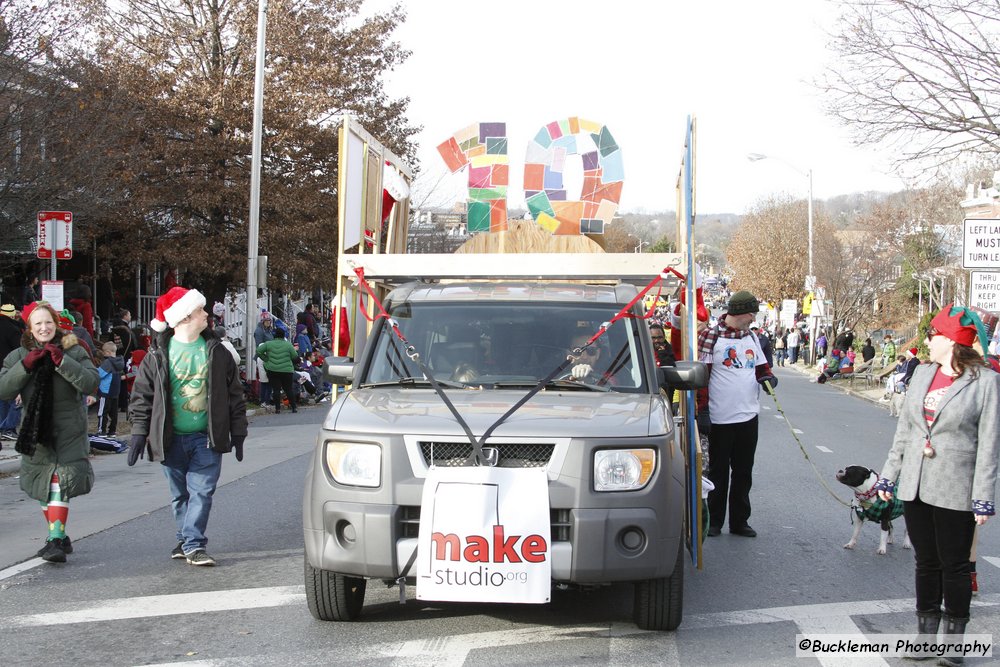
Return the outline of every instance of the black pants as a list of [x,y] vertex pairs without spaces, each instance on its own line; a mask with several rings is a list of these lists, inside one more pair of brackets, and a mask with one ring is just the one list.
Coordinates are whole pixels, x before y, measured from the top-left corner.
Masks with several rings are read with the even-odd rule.
[[289,372],[280,372],[268,370],[267,373],[272,390],[274,403],[276,411],[280,411],[282,392],[288,398],[289,404],[293,412],[297,410],[297,401],[296,394],[293,388],[293,373]]
[[904,517],[908,533],[914,548],[915,566],[916,610],[920,612],[931,612],[939,610],[943,599],[945,613],[956,618],[968,618],[972,593],[969,560],[975,526],[974,514],[970,511],[960,511],[941,508],[924,503],[919,498],[904,503]]
[[758,437],[758,417],[745,422],[732,424],[713,424],[709,438],[709,465],[708,478],[716,487],[708,496],[710,524],[721,528],[725,520],[728,501],[730,531],[747,525],[751,512],[749,496],[752,485],[752,473]]
[[103,393],[99,395],[98,412],[98,431],[107,435],[112,436],[116,435],[118,416],[118,410],[119,398],[117,394],[112,396]]

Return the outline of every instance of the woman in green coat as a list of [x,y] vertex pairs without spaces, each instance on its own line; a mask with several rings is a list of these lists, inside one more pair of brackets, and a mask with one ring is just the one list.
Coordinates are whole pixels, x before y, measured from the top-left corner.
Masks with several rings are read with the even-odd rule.
[[26,305],[22,314],[28,326],[20,346],[7,356],[0,372],[0,398],[11,400],[20,395],[24,407],[16,447],[21,456],[20,487],[30,496],[41,502],[49,533],[46,543],[37,555],[50,562],[66,562],[66,554],[72,553],[72,545],[65,532],[69,498],[90,493],[95,476],[89,461],[89,445],[85,396],[93,393],[98,386],[99,375],[88,353],[73,334],[59,330],[59,317],[49,303],[42,301]]

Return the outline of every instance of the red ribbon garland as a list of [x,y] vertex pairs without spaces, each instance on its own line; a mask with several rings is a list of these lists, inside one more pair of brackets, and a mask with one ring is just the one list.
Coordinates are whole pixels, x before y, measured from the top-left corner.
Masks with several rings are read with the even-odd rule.
[[[589,347],[605,333],[615,322],[626,318],[647,320],[655,313],[655,304],[659,299],[662,292],[662,280],[667,277],[668,273],[672,273],[683,279],[681,275],[670,267],[666,267],[659,275],[655,277],[609,321],[602,324],[596,332],[581,349],[585,349]],[[363,315],[371,324],[381,318],[386,318],[394,332],[408,348],[412,347],[399,328],[397,324],[388,313],[381,302],[369,286],[364,274],[364,269],[361,265],[353,268],[360,284],[368,294],[378,308],[379,313],[373,317],[369,316],[365,307],[363,295],[359,293],[359,305]],[[653,306],[644,314],[639,316],[633,315],[629,312],[633,306],[647,294],[654,286],[658,287]]]

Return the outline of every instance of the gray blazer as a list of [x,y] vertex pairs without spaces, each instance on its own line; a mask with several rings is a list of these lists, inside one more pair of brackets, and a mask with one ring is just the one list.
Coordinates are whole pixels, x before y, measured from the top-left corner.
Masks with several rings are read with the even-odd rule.
[[[968,370],[956,379],[938,406],[933,423],[929,427],[924,416],[924,398],[938,369],[938,363],[920,365],[913,374],[901,411],[892,447],[880,476],[896,483],[896,495],[903,500],[914,500],[918,495],[923,502],[938,507],[960,511],[972,511],[972,500],[995,502],[995,488],[1000,450],[1000,375],[987,368],[980,369],[975,379]],[[928,436],[936,453],[932,459],[922,455],[923,449]]]

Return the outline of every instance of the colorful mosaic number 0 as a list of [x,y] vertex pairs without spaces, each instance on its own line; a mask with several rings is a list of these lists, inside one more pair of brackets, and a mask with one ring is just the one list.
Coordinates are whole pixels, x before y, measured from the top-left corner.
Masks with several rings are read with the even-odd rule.
[[[539,225],[556,235],[603,234],[605,225],[611,222],[620,200],[623,182],[623,164],[621,150],[606,127],[598,123],[575,117],[550,123],[541,128],[527,148],[524,173],[524,186],[526,203],[532,216]],[[578,154],[582,156],[584,177],[580,201],[567,201],[563,178],[566,156]]]
[[[524,173],[524,193],[529,211],[537,223],[551,233],[559,235],[603,234],[606,225],[611,222],[620,201],[623,181],[622,152],[605,125],[574,116],[542,127],[527,148]],[[507,230],[506,199],[509,174],[505,123],[480,123],[464,128],[436,148],[453,174],[468,165],[469,171],[468,232],[501,231]],[[567,200],[563,177],[566,161],[569,155],[581,155],[584,175],[581,199],[577,201]]]

